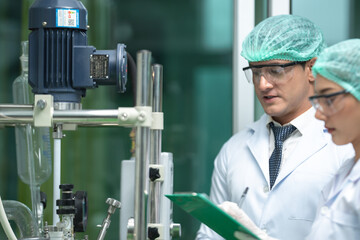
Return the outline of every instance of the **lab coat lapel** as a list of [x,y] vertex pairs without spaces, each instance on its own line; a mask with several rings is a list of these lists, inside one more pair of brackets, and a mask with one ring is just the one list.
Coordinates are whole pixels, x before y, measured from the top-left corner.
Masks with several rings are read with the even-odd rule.
[[[349,182],[354,183],[358,181],[359,181],[360,177],[359,172],[360,174],[360,162],[359,162],[354,165],[354,159],[349,159],[348,161],[343,164],[335,176],[331,185],[328,185],[328,187],[323,189],[323,195],[328,196],[326,200],[327,204],[330,205],[336,197],[345,187]],[[345,182],[344,179],[349,179]]]
[[306,129],[297,145],[280,171],[275,183],[274,187],[285,178],[292,172],[301,164],[308,159],[317,152],[327,145],[326,139],[323,132],[323,126],[316,123],[318,122],[313,122],[310,127]]
[[268,160],[269,150],[269,132],[267,127],[266,126],[267,121],[268,117],[265,113],[259,120],[251,125],[250,126],[253,132],[253,135],[248,139],[247,144],[251,153],[258,164],[267,182],[269,182],[269,164]]

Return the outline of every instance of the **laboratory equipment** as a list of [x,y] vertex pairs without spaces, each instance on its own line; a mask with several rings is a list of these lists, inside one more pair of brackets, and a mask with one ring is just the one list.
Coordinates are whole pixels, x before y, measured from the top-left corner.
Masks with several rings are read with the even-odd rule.
[[121,207],[121,203],[118,201],[114,199],[110,198],[109,197],[106,201],[106,202],[109,206],[108,210],[108,214],[106,218],[104,220],[102,225],[101,226],[101,230],[98,236],[97,240],[101,240],[105,239],[106,232],[109,227],[111,222],[110,219],[111,215],[114,214],[115,210]]
[[[69,240],[76,239],[76,232],[84,232],[87,227],[87,193],[82,191],[72,192],[74,185],[61,183],[61,140],[64,136],[63,131],[74,131],[79,127],[113,126],[134,127],[136,132],[135,145],[135,156],[130,162],[131,170],[121,184],[131,184],[132,188],[125,192],[122,188],[121,220],[126,212],[126,218],[119,223],[122,230],[125,225],[126,236],[119,239],[169,239],[180,235],[180,226],[172,222],[172,208],[169,200],[163,195],[172,193],[173,161],[171,153],[161,153],[161,132],[163,128],[162,99],[162,65],[151,63],[152,56],[150,51],[144,50],[138,51],[136,58],[136,77],[136,102],[134,107],[120,107],[116,109],[82,109],[81,99],[86,96],[87,89],[94,89],[101,85],[115,85],[119,93],[126,90],[128,59],[131,64],[131,57],[125,50],[125,44],[118,44],[116,50],[99,50],[87,44],[87,11],[80,1],[76,0],[51,1],[47,0],[35,0],[29,11],[29,69],[28,80],[34,95],[33,102],[0,105],[0,125],[33,128],[51,128],[54,145],[54,184],[53,191],[54,197],[53,220],[52,224],[41,224],[38,232],[32,235],[39,238]],[[115,214],[115,209],[120,207],[120,202],[112,198],[108,198],[109,208],[97,239],[105,239],[106,232],[110,225],[110,216]],[[24,169],[24,176],[29,175],[30,183],[41,184],[42,172],[29,164]],[[25,149],[31,156],[34,145]]]
[[[88,28],[87,15],[87,11],[81,1],[69,0],[54,1],[42,0],[36,0],[29,9],[29,28],[31,32],[29,36],[29,56],[30,60],[29,64],[29,82],[33,89],[31,90],[36,94],[51,94],[54,98],[54,103],[59,103],[63,102],[76,104],[81,102],[81,97],[85,97],[87,88],[95,88],[101,85],[116,85],[119,92],[124,92],[127,79],[126,68],[127,70],[127,57],[124,44],[118,44],[116,50],[97,50],[92,46],[88,46],[86,32]],[[59,108],[61,103],[54,106]]]
[[[86,32],[88,28],[87,15],[87,11],[83,4],[79,1],[71,0],[53,1],[43,0],[36,0],[29,9],[29,28],[31,32],[29,36],[29,83],[32,88],[32,92],[36,94],[52,94],[55,110],[64,110],[81,109],[81,98],[86,96],[86,89],[91,88],[95,88],[101,85],[116,85],[119,92],[124,92],[127,79],[127,56],[124,44],[118,44],[116,50],[97,50],[92,46],[88,46]],[[75,128],[75,125],[64,125],[60,123],[54,125],[53,137],[54,139],[54,190],[53,195],[54,207],[56,199],[60,198],[60,193],[57,188],[61,182],[60,178],[61,174],[61,140],[63,136],[63,128]],[[40,108],[44,108],[45,103],[44,99],[38,99],[37,103]],[[53,210],[53,223],[59,221],[54,208]]]
[[27,238],[36,236],[38,231],[38,225],[33,213],[32,212],[26,205],[20,202],[11,200],[4,200],[3,203],[4,208],[8,219],[14,221],[19,230],[20,237],[23,238]]
[[[49,127],[34,127],[29,124],[15,126],[16,150],[18,176],[26,184],[30,185],[32,202],[32,210],[40,228],[43,224],[42,216],[43,207],[40,198],[40,185],[46,181],[51,176],[51,158],[50,135]],[[15,79],[13,83],[13,102],[17,104],[33,104],[33,94],[31,94],[31,89],[28,83],[28,41],[24,41],[21,43],[22,49],[22,54],[20,58],[22,71],[20,76]]]

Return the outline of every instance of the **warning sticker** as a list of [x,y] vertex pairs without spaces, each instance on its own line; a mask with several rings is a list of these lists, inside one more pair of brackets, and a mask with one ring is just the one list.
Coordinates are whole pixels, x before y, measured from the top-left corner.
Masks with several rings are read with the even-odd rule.
[[77,9],[56,9],[56,26],[59,27],[80,28],[79,27],[79,10]]

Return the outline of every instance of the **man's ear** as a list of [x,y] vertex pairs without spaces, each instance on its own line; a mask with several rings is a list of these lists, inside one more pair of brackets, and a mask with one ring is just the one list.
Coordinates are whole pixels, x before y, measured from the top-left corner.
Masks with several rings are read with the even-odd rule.
[[313,57],[315,58],[310,59],[307,63],[306,67],[308,71],[308,78],[311,83],[315,81],[315,79],[312,73],[312,68],[316,61],[317,57]]

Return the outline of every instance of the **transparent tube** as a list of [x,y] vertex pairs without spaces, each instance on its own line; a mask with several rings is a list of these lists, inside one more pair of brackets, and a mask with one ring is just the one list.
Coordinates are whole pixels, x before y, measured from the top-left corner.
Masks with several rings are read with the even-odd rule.
[[[35,128],[32,126],[16,126],[16,147],[18,170],[18,174],[21,180],[26,184],[30,184],[29,160],[26,160],[30,151],[34,159],[33,163],[35,171],[35,184],[40,185],[46,181],[50,177],[52,169],[51,162],[51,154],[50,135],[49,128]],[[23,54],[20,58],[22,67],[22,73],[13,83],[13,101],[17,104],[33,104],[33,94],[31,93],[31,89],[28,83],[28,41],[22,42]],[[30,140],[32,143],[32,147],[29,143]],[[27,138],[26,135],[30,135]]]
[[11,227],[6,214],[1,197],[0,198],[0,222],[5,232],[5,233],[9,240],[15,240],[17,239]]
[[[51,157],[50,134],[49,128],[36,128],[28,124],[26,125],[17,125],[15,128],[17,167],[19,178],[25,183],[30,185],[32,205],[32,210],[35,217],[40,228],[42,228],[42,213],[40,213],[40,185],[46,181],[51,176]],[[23,55],[20,58],[22,69],[22,74],[13,81],[13,101],[17,104],[33,104],[33,94],[31,93],[31,89],[28,83],[28,42],[22,42]]]
[[30,209],[25,205],[24,204],[17,201],[7,200],[3,200],[3,204],[8,220],[13,220],[19,229],[20,233],[20,238],[27,238],[37,236],[37,226],[36,221]]

